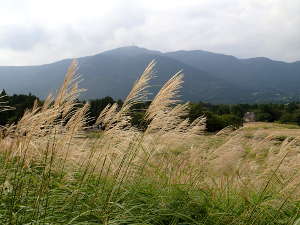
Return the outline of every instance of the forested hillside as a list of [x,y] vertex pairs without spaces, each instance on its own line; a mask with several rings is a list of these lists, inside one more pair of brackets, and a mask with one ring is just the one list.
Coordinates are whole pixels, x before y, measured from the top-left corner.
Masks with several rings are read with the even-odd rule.
[[[152,92],[156,93],[158,87],[167,80],[179,70],[183,70],[185,75],[181,99],[195,102],[200,101],[214,103],[263,103],[274,102],[285,103],[299,100],[300,92],[298,86],[300,79],[300,62],[288,63],[276,61],[264,58],[240,59],[230,56],[202,51],[180,51],[165,53],[131,46],[111,50],[92,56],[78,58],[80,67],[78,71],[82,76],[81,87],[86,88],[87,92],[82,95],[82,99],[102,98],[106,96],[110,96],[116,99],[124,99],[134,82],[149,62],[154,59],[157,63],[156,79],[151,82]],[[50,92],[54,93],[56,86],[63,81],[63,76],[71,60],[67,59],[57,62],[38,66],[0,67],[0,88],[16,94],[31,93],[43,99]]]

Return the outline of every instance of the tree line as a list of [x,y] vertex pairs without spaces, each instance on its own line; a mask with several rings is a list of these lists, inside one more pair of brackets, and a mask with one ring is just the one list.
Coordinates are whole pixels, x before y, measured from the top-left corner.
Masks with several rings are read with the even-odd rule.
[[[300,125],[300,103],[294,102],[283,104],[275,104],[271,103],[261,104],[213,104],[201,102],[191,103],[186,117],[192,121],[202,115],[205,115],[207,119],[207,132],[216,132],[228,126],[232,126],[237,128],[243,125],[243,118],[246,112],[255,112],[255,121],[270,122],[275,122],[296,124]],[[35,100],[41,103],[43,102],[37,97],[31,94],[25,95],[24,94],[8,96],[4,89],[0,94],[2,103],[4,100],[10,106],[14,108],[14,110],[5,111],[0,114],[0,125],[15,123],[22,117],[26,109],[32,108]],[[120,100],[115,100],[111,97],[108,96],[103,98],[89,100],[90,105],[89,114],[91,118],[90,125],[94,124],[97,117],[107,104],[112,104],[116,102],[121,106],[123,102]],[[131,113],[132,120],[132,124],[141,130],[145,129],[147,125],[147,121],[144,120],[144,113],[150,103],[144,103],[133,106],[134,108]],[[85,103],[85,101],[78,101],[78,104]]]

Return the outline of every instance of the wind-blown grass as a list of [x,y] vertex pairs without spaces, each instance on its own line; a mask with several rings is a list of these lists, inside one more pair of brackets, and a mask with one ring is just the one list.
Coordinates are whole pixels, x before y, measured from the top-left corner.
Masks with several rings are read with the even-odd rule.
[[85,138],[85,130],[90,119],[87,114],[89,105],[78,105],[76,100],[82,89],[78,89],[77,63],[74,61],[69,68],[65,79],[55,98],[50,95],[42,105],[35,104],[33,108],[28,110],[17,124],[1,128],[1,133],[5,132],[0,139],[0,224],[213,224],[249,225],[254,224],[293,224],[299,216],[299,192],[298,165],[299,137],[278,138],[274,133],[260,139],[261,135],[244,127],[235,131],[228,129],[210,137],[205,135],[205,118],[201,117],[193,121],[185,119],[188,104],[179,104],[178,98],[179,90],[183,82],[183,75],[179,73],[173,76],[162,88],[154,98],[145,114],[149,124],[145,132],[141,132],[131,125],[130,111],[134,105],[149,100],[147,92],[155,63],[151,62],[136,82],[122,106],[109,105],[100,113],[96,123],[105,129],[91,138]]

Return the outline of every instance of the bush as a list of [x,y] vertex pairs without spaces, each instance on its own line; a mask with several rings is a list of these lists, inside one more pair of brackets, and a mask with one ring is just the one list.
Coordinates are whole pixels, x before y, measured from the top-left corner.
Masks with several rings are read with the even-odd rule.
[[207,121],[206,128],[208,132],[215,132],[220,130],[228,126],[232,126],[237,128],[243,125],[243,122],[241,118],[235,115],[229,114],[221,115],[217,115],[210,112],[206,112],[205,114],[207,117]]
[[235,115],[230,114],[220,115],[222,122],[223,120],[223,126],[225,127],[230,126],[234,126],[232,127],[238,128],[242,126],[243,125],[243,121],[242,118],[239,117]]
[[283,114],[280,118],[279,122],[283,123],[287,123],[296,122],[296,119],[294,114],[290,113],[287,113]]
[[270,113],[262,112],[258,112],[260,113],[256,113],[256,120],[258,121],[267,122],[271,122],[272,120],[272,115]]

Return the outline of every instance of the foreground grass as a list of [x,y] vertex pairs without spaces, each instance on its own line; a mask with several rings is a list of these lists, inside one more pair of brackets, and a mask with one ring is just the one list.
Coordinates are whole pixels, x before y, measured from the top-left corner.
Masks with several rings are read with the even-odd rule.
[[146,224],[172,224],[241,225],[294,224],[299,216],[299,196],[300,134],[297,130],[265,124],[256,127],[247,127],[234,131],[230,128],[213,135],[202,135],[205,128],[205,117],[200,117],[193,121],[183,119],[189,104],[177,104],[176,96],[182,83],[182,75],[178,73],[165,83],[146,110],[145,117],[149,124],[143,133],[130,125],[130,110],[134,105],[147,100],[148,83],[152,76],[153,61],[146,69],[131,91],[121,107],[116,104],[106,106],[97,119],[96,124],[106,128],[102,133],[94,132],[83,135],[88,121],[88,103],[78,108],[77,100],[81,90],[78,86],[76,74],[77,64],[73,62],[55,99],[50,94],[41,107],[36,103],[32,109],[27,111],[18,123],[0,128],[0,224]]
[[284,199],[275,191],[267,187],[264,191],[256,192],[252,190],[237,190],[231,185],[234,181],[229,178],[224,180],[222,185],[217,185],[213,188],[200,188],[191,184],[169,184],[164,177],[159,180],[148,177],[139,177],[139,179],[128,180],[122,183],[104,175],[92,175],[84,169],[76,171],[72,176],[56,171],[52,171],[42,163],[32,162],[30,166],[23,164],[22,160],[18,159],[8,163],[2,156],[1,161],[1,178],[2,188],[0,202],[0,224],[292,224],[296,218],[299,207],[299,202]]

